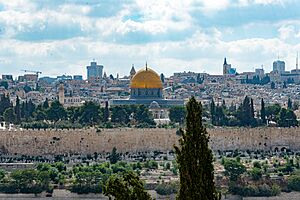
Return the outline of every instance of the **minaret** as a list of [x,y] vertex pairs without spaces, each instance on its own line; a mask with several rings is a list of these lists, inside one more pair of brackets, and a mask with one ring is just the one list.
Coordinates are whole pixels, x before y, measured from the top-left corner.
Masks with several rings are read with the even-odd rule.
[[64,105],[65,97],[64,91],[64,87],[63,83],[60,83],[58,90],[58,95],[59,103],[63,105]]

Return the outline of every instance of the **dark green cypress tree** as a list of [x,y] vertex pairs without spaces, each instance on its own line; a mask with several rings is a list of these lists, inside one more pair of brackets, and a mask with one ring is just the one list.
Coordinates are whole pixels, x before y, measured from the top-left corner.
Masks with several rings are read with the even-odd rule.
[[182,200],[215,200],[220,199],[220,194],[216,190],[214,182],[214,178],[213,155],[211,150],[208,145],[209,139],[208,133],[202,123],[202,107],[201,103],[196,101],[196,100],[193,96],[187,104],[186,130],[182,131],[182,137],[179,141],[179,146],[174,146],[179,170],[180,174],[180,189],[178,194],[177,199]]
[[261,102],[261,117],[263,124],[266,124],[267,120],[266,122],[266,113],[264,100],[262,97]]
[[291,104],[293,104],[291,98],[288,98],[287,108],[290,109],[292,109],[293,105]]
[[109,118],[109,114],[108,101],[105,102],[105,107],[103,113],[103,120],[104,122],[108,122]]
[[43,109],[45,109],[45,110],[49,108],[49,102],[48,98],[46,98],[43,104]]
[[20,100],[18,96],[17,96],[15,109],[14,109],[16,117],[15,123],[16,122],[18,125],[21,121],[21,115]]
[[212,99],[210,106],[211,120],[212,124],[215,125],[216,125],[216,106],[214,100]]

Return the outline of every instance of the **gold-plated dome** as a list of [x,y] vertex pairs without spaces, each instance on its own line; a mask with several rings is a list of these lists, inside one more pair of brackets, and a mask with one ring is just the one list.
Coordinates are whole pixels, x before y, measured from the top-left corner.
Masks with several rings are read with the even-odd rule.
[[131,81],[130,88],[163,88],[162,82],[159,75],[153,70],[146,66],[146,67],[138,71],[133,77]]

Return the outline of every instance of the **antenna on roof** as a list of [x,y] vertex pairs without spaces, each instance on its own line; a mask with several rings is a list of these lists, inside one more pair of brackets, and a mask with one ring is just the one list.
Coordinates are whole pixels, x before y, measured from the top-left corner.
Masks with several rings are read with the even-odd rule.
[[296,69],[298,72],[298,51],[297,51],[296,64]]
[[146,71],[147,69],[147,60],[146,62]]

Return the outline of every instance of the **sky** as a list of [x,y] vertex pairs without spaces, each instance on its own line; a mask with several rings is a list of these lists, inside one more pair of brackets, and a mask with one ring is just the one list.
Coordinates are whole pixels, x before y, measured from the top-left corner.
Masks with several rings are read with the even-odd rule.
[[266,71],[270,71],[273,61],[279,59],[285,61],[287,71],[295,68],[297,50],[300,52],[300,5],[299,0],[136,0],[0,0],[0,74],[9,74],[18,75],[25,73],[20,70],[38,70],[43,72],[42,76],[72,75],[81,74],[86,78],[86,67],[94,58],[99,64],[104,65],[104,70],[108,74],[128,75],[133,64],[137,70],[143,67],[147,61],[149,66],[158,72],[169,76],[176,72],[186,71],[203,72],[214,74],[221,74],[224,57],[239,72],[250,71],[263,66]]

